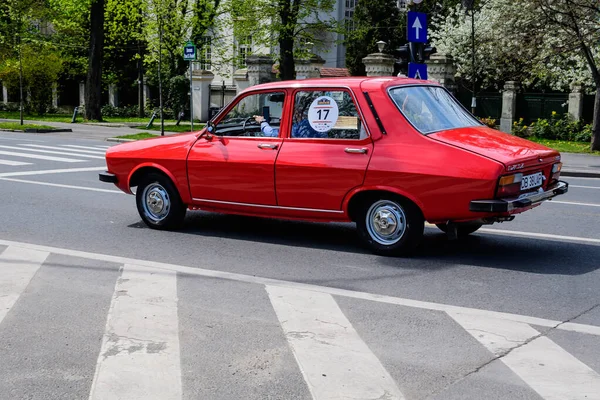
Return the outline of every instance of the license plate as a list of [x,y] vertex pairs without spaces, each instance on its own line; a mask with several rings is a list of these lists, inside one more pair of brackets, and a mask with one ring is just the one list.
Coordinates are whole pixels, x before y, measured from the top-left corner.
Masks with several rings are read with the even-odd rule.
[[542,185],[543,181],[543,175],[541,172],[539,173],[523,176],[521,183],[521,190],[526,190],[528,189],[537,187]]

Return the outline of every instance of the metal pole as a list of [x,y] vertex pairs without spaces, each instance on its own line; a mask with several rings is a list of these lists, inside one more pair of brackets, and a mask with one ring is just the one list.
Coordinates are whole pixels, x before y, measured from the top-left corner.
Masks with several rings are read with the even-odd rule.
[[472,38],[472,96],[471,111],[474,116],[476,109],[476,81],[475,58],[475,37],[474,14],[475,10],[474,7],[471,10],[471,16],[472,28],[471,32]]
[[164,136],[164,120],[163,109],[162,86],[161,68],[162,58],[162,41],[163,37],[162,22],[162,18],[159,11],[157,15],[159,24],[159,56],[158,69],[159,91],[159,104],[161,123],[161,136]]
[[24,125],[23,116],[24,109],[23,98],[23,80],[22,57],[21,34],[21,22],[19,16],[19,25],[18,42],[19,64],[19,70],[20,92],[20,125]]
[[190,83],[190,112],[191,130],[193,133],[194,129],[194,121],[193,100],[193,90],[192,69],[192,62],[190,59],[189,63]]

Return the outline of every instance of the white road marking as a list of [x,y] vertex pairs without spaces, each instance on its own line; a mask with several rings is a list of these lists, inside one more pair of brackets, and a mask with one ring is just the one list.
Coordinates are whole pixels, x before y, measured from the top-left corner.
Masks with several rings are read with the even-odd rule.
[[92,146],[69,145],[64,145],[62,146],[76,149],[93,150],[97,151],[100,150],[104,151],[111,146],[102,146],[98,145]]
[[310,291],[270,286],[265,286],[272,304],[284,332],[311,392],[313,399],[317,400],[326,399],[405,399],[392,378],[380,362],[356,332],[331,295]]
[[49,255],[49,252],[27,249],[20,247],[8,247],[0,256],[0,324],[12,307],[26,288],[33,277]]
[[28,144],[24,144],[22,145],[30,147],[39,148],[53,150],[70,151],[75,153],[76,154],[84,153],[89,154],[100,155],[104,155],[105,153],[106,152],[101,149],[95,149],[94,151],[86,150],[79,150],[66,148],[64,148],[69,145],[65,145],[65,147],[51,146],[41,145]]
[[573,202],[565,201],[558,201],[554,200],[546,203],[551,204],[563,204],[572,205],[585,206],[600,207],[600,204],[588,203]]
[[107,320],[105,332],[91,389],[89,399],[168,400],[180,400],[182,396],[177,300],[176,273],[172,271],[158,270],[126,264],[116,285]]
[[589,186],[575,185],[571,185],[570,183],[569,188],[577,188],[594,189],[599,189],[600,191],[600,187]]
[[32,163],[23,162],[7,160],[1,160],[0,158],[0,165],[17,166],[33,165],[32,164]]
[[5,155],[24,158],[29,158],[45,160],[51,161],[62,162],[73,163],[80,162],[84,162],[84,160],[75,159],[59,157],[39,155],[35,154],[9,151],[0,151],[0,155]]
[[0,173],[0,178],[8,177],[37,175],[54,174],[74,172],[102,171],[106,171],[106,167],[87,167],[85,168],[72,168],[60,169],[46,170],[26,171],[14,172]]
[[547,400],[579,400],[597,398],[600,393],[600,375],[545,336],[539,336],[540,332],[525,323],[487,318],[476,318],[458,313],[449,313],[458,323],[505,364],[542,397]]
[[600,239],[582,237],[570,236],[557,235],[540,233],[528,232],[516,231],[497,229],[482,228],[476,232],[488,233],[498,235],[518,236],[520,237],[537,238],[548,239],[562,241],[567,241],[587,243],[600,244]]
[[48,150],[32,148],[26,148],[22,147],[10,146],[0,145],[0,148],[7,149],[35,152],[39,153],[54,154],[62,155],[75,156],[84,158],[105,159],[104,156],[97,155],[83,154],[75,153],[67,151],[60,151]]
[[98,188],[79,186],[70,185],[64,184],[51,183],[47,182],[31,181],[19,179],[9,178],[4,178],[0,177],[0,180],[23,183],[38,185],[56,187],[72,189],[100,192],[110,193],[125,194],[125,193],[119,190],[114,190]]
[[600,326],[580,324],[561,324],[565,321],[560,321],[509,313],[457,306],[370,293],[302,283],[214,270],[143,260],[55,247],[37,245],[0,239],[0,245],[13,246],[34,250],[115,263],[122,264],[134,264],[141,266],[192,275],[249,283],[299,289],[345,297],[410,307],[414,308],[472,315],[526,323],[541,326],[596,335],[600,336]]

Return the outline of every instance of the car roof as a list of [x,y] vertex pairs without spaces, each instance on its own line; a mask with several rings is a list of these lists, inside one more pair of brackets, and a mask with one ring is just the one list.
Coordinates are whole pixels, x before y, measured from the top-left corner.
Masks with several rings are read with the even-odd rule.
[[271,82],[252,86],[248,90],[282,89],[289,88],[299,88],[308,87],[313,88],[321,86],[333,86],[348,87],[352,89],[359,89],[364,82],[368,82],[370,86],[380,86],[386,88],[390,86],[424,84],[437,84],[436,82],[413,79],[402,77],[361,77],[349,77],[327,78],[317,78]]

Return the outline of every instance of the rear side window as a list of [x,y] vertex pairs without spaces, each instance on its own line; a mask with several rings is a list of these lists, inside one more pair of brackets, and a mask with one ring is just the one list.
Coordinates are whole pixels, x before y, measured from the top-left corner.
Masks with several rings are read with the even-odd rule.
[[390,96],[398,108],[411,124],[419,131],[424,134],[445,130],[467,127],[478,126],[483,125],[462,107],[453,96],[443,88],[435,86],[409,86],[393,88],[389,90]]
[[291,138],[349,139],[362,139],[367,136],[359,114],[351,95],[346,90],[330,90],[326,91],[310,90],[298,91],[295,96],[292,123]]

